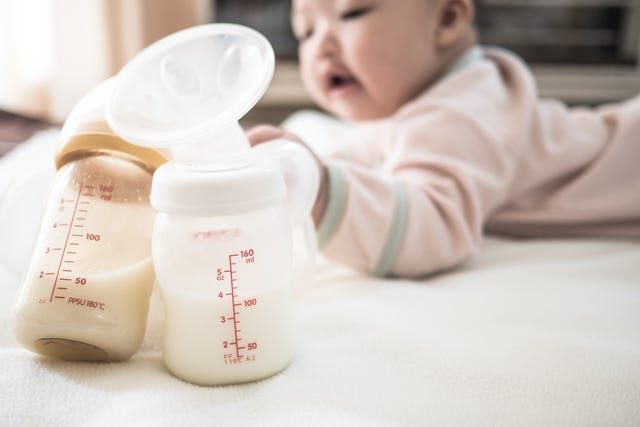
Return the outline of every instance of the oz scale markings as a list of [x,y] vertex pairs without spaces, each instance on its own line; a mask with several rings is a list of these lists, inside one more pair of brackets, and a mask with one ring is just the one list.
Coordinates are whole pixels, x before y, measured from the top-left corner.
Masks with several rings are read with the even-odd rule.
[[[79,224],[78,222],[86,220],[86,215],[81,216],[78,214],[86,214],[89,210],[83,208],[79,210],[79,205],[89,205],[90,201],[82,200],[81,202],[81,197],[94,197],[90,192],[94,187],[81,184],[75,199],[62,200],[62,202],[74,203],[72,216],[69,224],[58,224],[58,226],[68,226],[63,248],[55,248],[52,250],[62,250],[61,258],[55,273],[46,273],[46,275],[55,275],[55,277],[49,301],[51,302],[55,299],[64,299],[66,296],[55,295],[56,290],[67,290],[68,288],[64,286],[59,286],[60,282],[73,281],[68,277],[61,277],[61,273],[72,273],[71,266],[65,265],[76,263],[71,259],[69,259],[69,255],[77,255],[75,248],[71,250],[70,246],[79,246],[78,242],[69,241],[73,238],[80,238],[84,235],[72,232],[74,228],[84,228],[83,224]],[[85,189],[89,191],[84,193]]]
[[229,273],[231,291],[226,294],[231,296],[233,315],[234,337],[235,341],[229,344],[236,346],[236,356],[238,359],[241,357],[240,350],[246,348],[245,346],[240,346],[238,342],[242,340],[238,335],[241,330],[237,328],[240,322],[238,319],[239,312],[235,309],[242,304],[235,302],[237,286],[234,285],[237,279],[233,277],[233,274],[238,272],[232,267],[236,264],[234,263],[232,258],[238,256],[238,254],[231,254],[228,256],[229,266],[229,270],[225,270],[225,272]]

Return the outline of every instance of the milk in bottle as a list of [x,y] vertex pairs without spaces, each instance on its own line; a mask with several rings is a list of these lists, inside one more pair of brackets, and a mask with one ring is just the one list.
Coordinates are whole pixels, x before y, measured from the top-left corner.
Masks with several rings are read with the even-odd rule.
[[[153,245],[154,262],[165,307],[165,323],[163,353],[165,364],[174,375],[196,384],[213,385],[244,382],[268,377],[284,369],[291,361],[293,350],[291,277],[291,242],[289,229],[278,206],[232,215],[193,216],[159,213],[154,230]],[[157,202],[160,209],[166,208],[161,202]],[[178,257],[175,247],[181,248]]]
[[108,83],[96,89],[72,113],[62,133],[62,144],[56,155],[57,174],[42,220],[30,264],[16,308],[13,323],[16,339],[27,349],[45,356],[70,360],[93,361],[118,361],[127,359],[140,347],[145,329],[149,298],[155,277],[151,257],[151,235],[155,212],[148,202],[153,170],[165,161],[164,157],[154,150],[132,146],[112,133],[101,115],[100,101],[109,87]]

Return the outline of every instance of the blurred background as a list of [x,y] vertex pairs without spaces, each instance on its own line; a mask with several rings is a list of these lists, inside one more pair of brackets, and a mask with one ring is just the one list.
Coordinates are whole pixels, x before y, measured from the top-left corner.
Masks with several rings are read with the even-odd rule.
[[[248,25],[261,31],[273,43],[277,56],[276,73],[271,87],[258,106],[247,115],[243,124],[262,122],[278,123],[295,110],[314,106],[302,87],[296,64],[296,44],[289,25],[290,0],[0,0],[0,156],[41,128],[62,123],[76,102],[96,84],[116,73],[138,51],[159,38],[183,28],[209,22],[233,22]],[[640,92],[640,0],[477,0],[478,8],[477,26],[483,44],[503,46],[516,52],[531,64],[543,95],[559,98],[571,104],[597,104],[624,99]]]

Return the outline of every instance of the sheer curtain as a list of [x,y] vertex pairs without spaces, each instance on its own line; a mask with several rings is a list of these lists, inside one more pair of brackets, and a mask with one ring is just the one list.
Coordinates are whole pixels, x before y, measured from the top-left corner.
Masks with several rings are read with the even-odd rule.
[[28,115],[41,116],[45,115],[47,100],[45,87],[52,70],[53,59],[52,42],[52,5],[49,0],[0,0],[0,108]]
[[145,46],[165,35],[180,29],[206,22],[211,19],[211,0],[0,0],[0,109],[61,123],[81,96],[97,84],[115,73],[129,59]]

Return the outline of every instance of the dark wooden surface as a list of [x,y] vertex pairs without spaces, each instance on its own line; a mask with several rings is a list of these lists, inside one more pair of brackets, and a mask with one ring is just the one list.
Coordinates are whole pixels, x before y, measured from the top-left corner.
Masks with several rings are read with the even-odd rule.
[[37,132],[53,126],[48,122],[19,115],[2,110],[0,110],[0,156],[5,154],[22,142],[28,139]]

